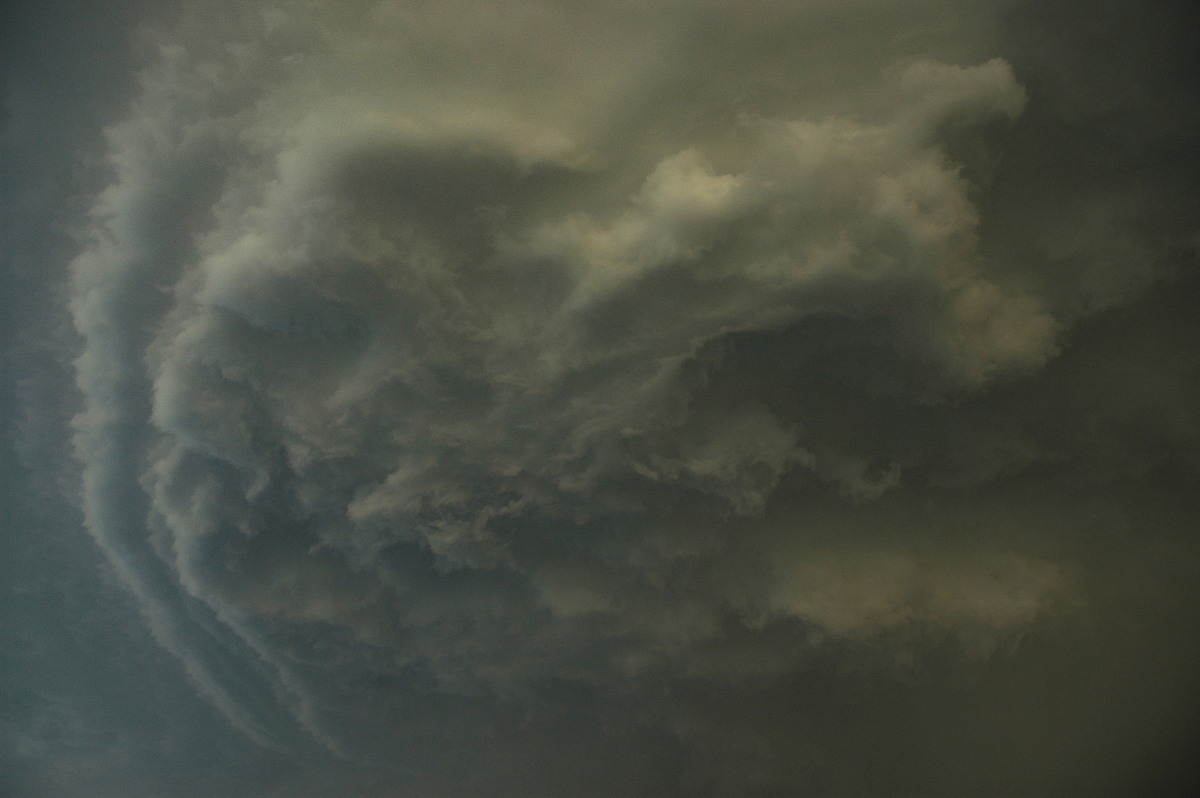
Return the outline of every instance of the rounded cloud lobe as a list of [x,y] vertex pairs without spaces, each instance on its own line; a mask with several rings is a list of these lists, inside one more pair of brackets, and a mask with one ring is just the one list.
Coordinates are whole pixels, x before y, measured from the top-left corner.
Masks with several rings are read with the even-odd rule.
[[[1080,609],[1079,565],[997,523],[992,534],[971,534],[926,508],[934,495],[957,507],[964,495],[1054,457],[985,403],[1052,364],[1078,311],[985,252],[979,208],[1028,97],[1007,61],[995,58],[955,63],[896,55],[830,108],[784,99],[726,105],[724,97],[671,98],[651,121],[615,109],[675,80],[656,52],[689,56],[686,30],[642,23],[630,8],[594,13],[592,42],[568,27],[564,11],[513,3],[505,20],[473,19],[416,5],[380,4],[343,10],[237,9],[229,28],[192,17],[160,49],[129,119],[109,129],[114,182],[96,202],[88,245],[73,267],[73,314],[86,343],[76,371],[88,407],[76,421],[89,527],[145,601],[161,641],[184,660],[201,690],[255,740],[289,746],[288,723],[247,697],[261,684],[310,736],[343,757],[427,771],[467,791],[455,747],[484,771],[517,772],[548,746],[545,729],[571,728],[578,760],[683,756],[684,782],[737,793],[797,777],[775,738],[748,755],[762,772],[713,776],[699,764],[708,745],[756,744],[721,715],[710,695],[777,688],[839,653],[901,675],[937,651],[971,662],[1009,654],[1039,623]],[[624,728],[650,740],[636,756],[618,742]],[[556,46],[525,47],[539,33]]]

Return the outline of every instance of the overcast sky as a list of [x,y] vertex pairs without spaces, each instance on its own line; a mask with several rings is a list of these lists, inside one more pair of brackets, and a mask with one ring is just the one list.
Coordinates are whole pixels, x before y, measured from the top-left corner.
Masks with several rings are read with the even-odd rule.
[[0,793],[15,798],[610,796],[1187,796],[1200,787],[1200,347],[1199,24],[1186,3],[965,0],[697,0],[693,2],[219,0],[203,3],[59,0],[16,4],[3,19],[0,202],[3,470],[0,476]]

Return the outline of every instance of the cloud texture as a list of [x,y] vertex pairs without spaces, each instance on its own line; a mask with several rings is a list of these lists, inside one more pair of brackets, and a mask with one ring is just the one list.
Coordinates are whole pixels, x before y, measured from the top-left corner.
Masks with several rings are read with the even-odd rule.
[[[1064,95],[1046,76],[1066,73],[1016,26],[1024,12],[982,4],[599,4],[513,3],[237,3],[185,12],[143,38],[150,57],[126,117],[105,130],[111,182],[93,202],[70,273],[70,312],[82,344],[74,367],[84,409],[73,420],[86,526],[140,602],[154,634],[227,721],[266,751],[330,757],[319,772],[275,782],[276,795],[320,794],[355,769],[356,794],[874,794],[1077,790],[1083,761],[1109,744],[1094,741],[1056,766],[995,775],[1016,739],[996,731],[997,754],[922,771],[896,745],[923,706],[930,745],[946,747],[959,714],[925,694],[935,686],[991,678],[987,700],[1029,680],[1021,667],[1071,673],[1047,640],[1101,623],[1113,564],[1131,512],[1149,520],[1161,468],[1196,477],[1195,358],[1180,351],[1168,285],[1194,286],[1195,189],[1159,161],[1181,134],[1140,120],[1107,126],[1093,97]],[[1195,501],[1166,490],[1154,543],[1196,554],[1176,516]],[[1136,717],[1158,729],[1177,714],[1155,706]],[[1169,617],[1195,599],[1170,581]],[[1092,132],[1078,147],[1063,143],[1070,125]],[[886,762],[858,774],[851,762],[875,754]],[[1104,177],[1087,173],[1124,145]],[[894,742],[873,749],[871,726]]]

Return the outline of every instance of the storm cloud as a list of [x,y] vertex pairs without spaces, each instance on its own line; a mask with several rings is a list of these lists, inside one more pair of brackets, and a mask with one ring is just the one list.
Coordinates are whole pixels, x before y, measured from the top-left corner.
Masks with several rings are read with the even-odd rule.
[[[94,153],[77,191],[36,212],[71,230],[71,258],[12,226],[6,274],[59,309],[51,351],[74,375],[72,392],[12,326],[14,462],[29,483],[52,476],[80,517],[145,626],[227,732],[173,758],[228,764],[223,780],[151,779],[147,743],[118,743],[53,775],[65,755],[45,733],[46,701],[10,713],[4,736],[22,770],[14,794],[81,794],[101,770],[116,796],[140,784],[188,795],[668,795],[1127,794],[1188,789],[1183,756],[1197,731],[1196,354],[1197,212],[1188,14],[1168,4],[1145,15],[1114,2],[1078,18],[1063,4],[911,3],[512,3],[232,3],[146,11],[126,92],[60,150]],[[38,151],[10,122],[9,152]],[[16,119],[49,119],[15,93]],[[13,687],[47,695],[30,674]]]

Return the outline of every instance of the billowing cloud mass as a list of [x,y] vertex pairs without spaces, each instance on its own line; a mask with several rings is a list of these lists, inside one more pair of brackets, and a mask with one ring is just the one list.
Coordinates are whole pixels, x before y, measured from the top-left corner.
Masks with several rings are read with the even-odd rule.
[[[76,410],[27,407],[17,435],[30,473],[71,474],[84,524],[154,637],[249,756],[201,742],[175,759],[225,763],[224,781],[153,780],[133,767],[66,758],[20,713],[4,732],[24,770],[14,794],[89,794],[100,771],[115,796],[141,782],[186,795],[1122,795],[1176,789],[1196,718],[1196,453],[1195,260],[1198,237],[1192,115],[1182,107],[1188,43],[1179,9],[1148,20],[1116,2],[1076,20],[1062,4],[900,3],[395,2],[232,2],[153,12],[126,104],[106,114],[97,189],[69,224],[78,254],[55,273],[75,336],[61,335],[78,394]],[[48,454],[55,419],[70,422],[75,469]],[[1099,39],[1129,74],[1100,62]]]

